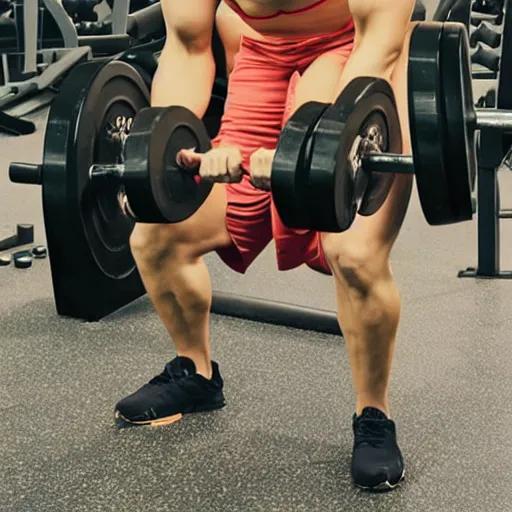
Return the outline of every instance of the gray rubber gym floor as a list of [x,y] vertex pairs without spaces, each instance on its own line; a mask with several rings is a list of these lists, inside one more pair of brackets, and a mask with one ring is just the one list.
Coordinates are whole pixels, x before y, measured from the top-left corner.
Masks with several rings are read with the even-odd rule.
[[[101,322],[88,324],[55,316],[48,260],[37,260],[31,270],[1,268],[0,337],[0,407],[2,414],[0,445],[0,509],[4,511],[88,511],[331,511],[512,511],[512,435],[510,405],[512,398],[512,317],[512,281],[458,280],[456,271],[475,262],[475,222],[433,229],[425,224],[415,195],[393,256],[394,270],[404,299],[392,384],[392,409],[407,464],[407,480],[399,490],[387,495],[369,495],[352,489],[349,477],[353,397],[349,365],[342,338],[214,316],[211,326],[215,360],[219,360],[226,380],[228,407],[214,414],[190,416],[170,427],[117,431],[112,416],[114,403],[153,376],[174,355],[170,341],[146,297]],[[306,270],[276,273],[272,250],[267,251],[244,278],[224,269],[215,256],[209,259],[216,288],[323,308],[334,307],[331,279]],[[17,222],[35,223],[37,242],[45,243],[39,188],[9,184],[6,170],[11,159],[40,161],[44,116],[38,117],[39,131],[32,136],[0,139],[0,237],[8,236]],[[512,224],[503,224],[503,263],[512,267]],[[504,173],[501,188],[504,200],[512,190],[512,177]]]
[[[147,298],[143,298],[108,318],[92,324],[57,317],[54,309],[48,260],[36,261],[32,269],[1,268],[0,335],[0,508],[1,512],[148,511],[326,511],[503,512],[512,510],[512,334],[512,282],[457,279],[457,271],[476,262],[476,222],[433,229],[425,223],[415,194],[393,256],[394,271],[402,293],[403,309],[392,379],[392,409],[407,467],[407,479],[399,489],[386,495],[372,495],[353,489],[349,476],[353,395],[348,359],[342,338],[216,316],[211,321],[214,358],[219,361],[226,381],[227,408],[212,414],[190,416],[173,425],[156,429],[118,430],[113,423],[113,404],[155,375],[175,353]],[[216,289],[323,308],[334,309],[331,279],[304,269],[277,274],[271,246],[244,277],[228,272],[214,256],[209,261]],[[0,138],[0,239],[10,235],[16,223],[34,223],[37,243],[45,243],[39,188],[10,184],[6,175],[11,160],[40,161],[45,115],[38,115],[38,131],[33,136]],[[502,267],[512,269],[512,223],[502,222]],[[512,176],[501,172],[502,207],[512,207]]]

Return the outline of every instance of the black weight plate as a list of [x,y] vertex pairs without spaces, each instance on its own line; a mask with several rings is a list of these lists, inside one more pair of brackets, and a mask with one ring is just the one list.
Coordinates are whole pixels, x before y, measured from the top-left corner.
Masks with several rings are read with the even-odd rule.
[[138,50],[135,48],[124,52],[116,58],[131,65],[139,74],[149,90],[151,90],[152,82],[158,66],[158,60],[153,52],[145,50]]
[[182,149],[194,148],[199,153],[206,153],[211,147],[210,139],[203,122],[185,107],[173,106],[168,108],[151,108],[142,110],[136,118],[132,127],[131,134],[125,145],[125,172],[123,180],[131,210],[140,222],[149,223],[176,223],[187,219],[197,211],[211,192],[214,184],[205,180],[198,180],[193,170],[182,170],[176,163],[176,155]]
[[477,168],[476,149],[476,139],[474,127],[468,125],[468,119],[474,118],[474,103],[471,76],[471,66],[469,56],[469,45],[467,32],[463,25],[455,23],[444,23],[441,40],[441,74],[444,105],[444,117],[443,122],[446,141],[443,158],[445,162],[446,175],[453,215],[453,222],[471,220],[473,216],[472,197],[475,185]]
[[310,224],[305,205],[309,199],[308,194],[309,152],[311,135],[319,119],[329,105],[317,102],[308,102],[297,109],[287,122],[281,133],[273,160],[271,175],[271,186],[274,203],[282,221],[287,227],[295,229],[304,229]]
[[440,45],[442,34],[442,24],[417,24],[411,36],[408,66],[408,99],[410,135],[417,187],[421,205],[425,218],[430,225],[440,225],[452,223],[455,217],[452,211],[446,165],[444,157],[448,149],[444,131],[443,114],[444,108],[441,75],[441,64]]
[[[369,115],[361,126],[359,134],[363,139],[368,138],[378,146],[380,152],[393,153],[398,154],[402,152],[402,142],[400,122],[393,92],[390,86],[386,84],[381,84],[386,90],[382,96],[375,95],[373,99],[379,108],[375,110],[373,114]],[[370,176],[362,197],[358,213],[363,216],[372,216],[382,207],[388,196],[396,175],[389,173],[381,173],[373,171]],[[357,155],[359,166],[361,156],[364,155],[364,151]],[[370,137],[371,131],[375,132],[376,136]],[[393,100],[391,106],[389,100]]]
[[[142,292],[140,280],[129,246],[129,239],[134,223],[122,214],[118,204],[119,186],[109,183],[94,184],[88,179],[91,165],[119,163],[122,158],[122,146],[136,112],[149,105],[149,93],[138,73],[128,64],[118,61],[92,61],[73,68],[61,85],[61,90],[51,107],[45,139],[42,179],[45,221],[57,309],[60,314],[89,319],[97,319],[132,300]],[[112,279],[116,280],[115,288],[108,285]],[[101,284],[104,289],[93,289]]]
[[[147,105],[147,89],[140,86],[131,68],[113,62],[101,68],[83,98],[82,111],[77,123],[76,140],[80,142],[76,164],[79,176],[87,179],[89,167],[93,164],[106,164],[121,163],[123,146],[136,113]],[[83,185],[81,206],[82,220],[89,243],[98,264],[104,273],[112,277],[120,277],[134,271],[134,263],[129,246],[129,239],[133,226],[133,221],[123,215],[119,207],[118,198],[119,187],[117,183],[102,183],[98,186],[86,181]]]
[[[389,152],[400,152],[402,143],[397,111],[392,90],[386,81],[369,77],[360,77],[348,84],[336,101],[323,115],[313,133],[313,144],[308,184],[309,188],[309,199],[307,206],[310,220],[309,229],[327,232],[342,232],[350,227],[361,204],[371,177],[360,168],[360,159],[357,150],[362,138],[370,127],[376,127],[381,133],[383,146]],[[368,210],[379,208],[388,192],[393,178],[384,178],[381,187],[376,187],[374,197],[370,195],[367,204]]]

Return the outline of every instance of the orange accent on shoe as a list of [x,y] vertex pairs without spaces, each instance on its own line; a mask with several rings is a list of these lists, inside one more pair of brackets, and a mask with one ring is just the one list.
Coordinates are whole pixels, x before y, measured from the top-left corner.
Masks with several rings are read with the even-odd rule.
[[115,416],[116,419],[119,419],[127,423],[132,425],[143,426],[148,426],[155,427],[168,425],[176,422],[182,419],[183,415],[181,412],[177,414],[163,418],[155,420],[141,421],[135,421],[129,420],[122,415],[119,411],[116,411]]

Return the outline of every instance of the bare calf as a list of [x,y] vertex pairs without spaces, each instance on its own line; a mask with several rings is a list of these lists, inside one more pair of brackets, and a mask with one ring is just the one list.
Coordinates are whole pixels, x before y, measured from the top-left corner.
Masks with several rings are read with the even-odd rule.
[[137,224],[130,240],[131,249],[148,294],[157,312],[168,331],[176,346],[178,355],[187,357],[194,361],[197,371],[207,378],[211,377],[209,330],[209,313],[211,305],[212,293],[210,278],[203,256],[216,249],[228,245],[232,242],[225,223],[226,207],[227,203],[225,188],[221,185],[215,185],[207,200],[193,216],[181,223],[156,225],[148,224]]

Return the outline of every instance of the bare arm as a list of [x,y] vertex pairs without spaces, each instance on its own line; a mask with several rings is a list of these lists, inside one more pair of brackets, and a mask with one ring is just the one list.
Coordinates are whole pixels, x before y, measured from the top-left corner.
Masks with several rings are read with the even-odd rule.
[[215,66],[211,46],[212,33],[217,3],[216,0],[162,0],[161,4],[167,31],[166,42],[159,60],[159,65],[153,81],[151,102],[153,106],[182,105],[193,111],[198,117],[202,117],[207,109],[210,98],[215,74]]
[[347,84],[355,78],[362,76],[371,76],[385,79],[389,81],[402,51],[415,3],[414,0],[349,0],[349,6],[354,21],[356,34],[354,48],[343,70],[336,96],[340,93]]

